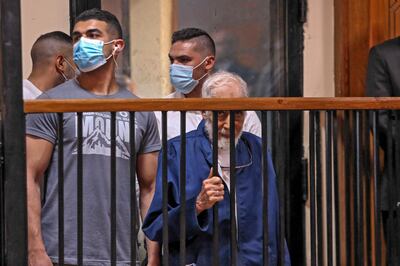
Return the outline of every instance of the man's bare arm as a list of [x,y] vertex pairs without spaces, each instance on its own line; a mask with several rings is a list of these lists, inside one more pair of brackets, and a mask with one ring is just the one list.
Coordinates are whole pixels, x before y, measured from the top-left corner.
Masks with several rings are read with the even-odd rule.
[[[153,153],[139,154],[137,161],[137,174],[140,190],[140,211],[142,219],[144,219],[147,213],[154,195],[155,187],[155,181],[157,172],[158,156],[158,152],[151,152]],[[148,260],[148,265],[160,265],[159,256],[159,247],[158,243],[146,239],[147,244]]]
[[50,161],[53,149],[53,144],[45,140],[28,135],[26,138],[27,185],[28,213],[28,243],[29,265],[33,266],[40,265],[53,265],[46,253],[41,231],[41,208],[40,183],[45,171],[47,168]]

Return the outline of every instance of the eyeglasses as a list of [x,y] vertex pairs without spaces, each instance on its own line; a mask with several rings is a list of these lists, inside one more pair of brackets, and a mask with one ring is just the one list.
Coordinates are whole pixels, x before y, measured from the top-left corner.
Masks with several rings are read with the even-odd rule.
[[[230,113],[230,111],[218,111],[218,120],[222,121],[226,119]],[[245,115],[245,111],[234,111],[235,119],[237,121],[241,120],[243,119]]]

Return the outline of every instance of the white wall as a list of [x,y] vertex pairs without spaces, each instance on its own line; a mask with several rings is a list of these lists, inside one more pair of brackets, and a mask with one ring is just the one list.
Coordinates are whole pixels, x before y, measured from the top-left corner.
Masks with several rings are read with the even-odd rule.
[[21,10],[22,54],[23,74],[23,78],[27,78],[31,70],[30,50],[35,40],[44,33],[58,30],[69,34],[69,0],[21,0]]

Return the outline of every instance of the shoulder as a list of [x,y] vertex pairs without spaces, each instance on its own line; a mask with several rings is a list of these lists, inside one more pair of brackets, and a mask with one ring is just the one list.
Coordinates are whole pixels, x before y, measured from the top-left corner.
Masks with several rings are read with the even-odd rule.
[[243,131],[241,137],[247,141],[253,143],[257,145],[261,145],[262,139],[258,136],[252,133]]
[[61,98],[78,98],[82,90],[77,84],[75,80],[69,80],[43,93],[41,97],[46,98],[54,99]]
[[371,53],[378,53],[379,55],[383,55],[395,53],[399,53],[400,51],[400,37],[395,37],[397,38],[390,39],[378,44],[371,48]]

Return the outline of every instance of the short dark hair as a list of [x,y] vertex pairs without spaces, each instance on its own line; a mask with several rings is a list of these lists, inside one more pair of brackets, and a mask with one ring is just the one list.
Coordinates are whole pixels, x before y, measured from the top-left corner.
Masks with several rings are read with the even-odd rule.
[[81,21],[85,21],[93,19],[106,22],[108,26],[112,28],[117,34],[117,38],[123,38],[122,28],[120,23],[116,17],[116,16],[109,12],[105,10],[101,10],[97,8],[93,8],[85,11],[78,15],[75,20],[75,24]]
[[70,36],[63,32],[59,31],[54,31],[52,32],[46,33],[41,35],[35,42],[34,45],[39,42],[44,41],[53,40],[61,42],[68,44],[72,44],[72,39]]
[[68,49],[72,49],[72,38],[64,32],[58,31],[54,31],[52,32],[46,33],[40,36],[34,43],[31,49],[31,56],[33,65],[39,64],[49,59],[55,55],[65,55]]
[[187,41],[196,38],[198,38],[200,43],[202,47],[206,48],[212,55],[215,55],[215,42],[207,32],[201,29],[197,28],[185,28],[174,32],[172,36],[172,44],[179,41]]

